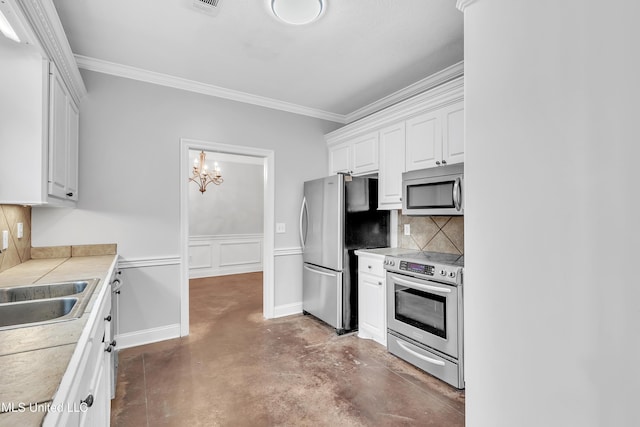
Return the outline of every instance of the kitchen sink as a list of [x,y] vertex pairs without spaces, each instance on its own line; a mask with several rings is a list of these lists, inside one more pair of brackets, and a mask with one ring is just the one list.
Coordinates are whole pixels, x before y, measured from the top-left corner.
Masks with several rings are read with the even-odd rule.
[[73,310],[78,304],[78,298],[56,298],[54,299],[45,299],[33,301],[26,301],[11,303],[0,304],[0,328],[7,328],[55,320],[59,320],[66,316],[71,317]]
[[87,292],[91,293],[99,279],[91,279],[89,280],[71,281],[58,283],[37,285],[9,287],[10,288],[0,288],[0,303],[16,302],[52,298],[56,298],[79,294]]
[[81,317],[100,279],[79,280],[48,284],[10,287],[0,288],[0,330],[31,326],[75,319]]

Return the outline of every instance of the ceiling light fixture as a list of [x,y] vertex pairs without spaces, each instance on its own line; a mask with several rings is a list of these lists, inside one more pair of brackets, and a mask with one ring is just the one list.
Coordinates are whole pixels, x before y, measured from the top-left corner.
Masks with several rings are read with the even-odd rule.
[[206,155],[204,151],[200,151],[199,158],[194,159],[193,173],[191,178],[189,178],[189,182],[194,182],[199,186],[199,190],[203,195],[208,185],[213,182],[214,184],[219,185],[224,181],[222,177],[220,169],[217,162],[215,162],[213,171],[208,171],[208,167],[206,164]]
[[0,31],[8,38],[16,42],[20,43],[20,39],[11,25],[9,21],[2,10],[0,8]]
[[281,20],[289,24],[298,25],[303,25],[308,24],[318,19],[323,13],[325,8],[323,0],[271,0],[271,9],[274,15]]

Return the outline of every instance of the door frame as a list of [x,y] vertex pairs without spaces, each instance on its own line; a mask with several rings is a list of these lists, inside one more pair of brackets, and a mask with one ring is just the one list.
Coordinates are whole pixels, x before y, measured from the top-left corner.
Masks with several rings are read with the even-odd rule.
[[275,183],[274,176],[275,156],[274,151],[250,147],[233,145],[185,138],[180,138],[180,256],[181,260],[180,279],[180,336],[187,336],[189,332],[189,217],[188,178],[191,174],[191,166],[189,160],[189,150],[200,150],[262,158],[264,167],[263,228],[263,314],[264,318],[269,319],[274,317],[275,299],[274,280]]

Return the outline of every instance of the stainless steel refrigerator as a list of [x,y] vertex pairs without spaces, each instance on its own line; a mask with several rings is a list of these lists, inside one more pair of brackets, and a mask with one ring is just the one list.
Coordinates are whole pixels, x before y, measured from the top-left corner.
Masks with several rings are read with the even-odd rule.
[[347,175],[340,174],[304,183],[304,194],[300,215],[300,235],[303,248],[303,311],[320,319],[335,328],[337,333],[341,334],[357,329],[357,257],[354,253],[356,249],[389,247],[389,211],[378,211],[377,178],[352,177]]

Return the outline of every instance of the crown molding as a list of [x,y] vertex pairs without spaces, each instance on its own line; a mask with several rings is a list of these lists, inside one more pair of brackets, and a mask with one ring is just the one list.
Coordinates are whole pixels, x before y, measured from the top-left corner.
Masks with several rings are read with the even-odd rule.
[[456,2],[456,6],[460,11],[464,12],[467,7],[473,3],[477,1],[478,0],[457,0]]
[[333,146],[374,131],[410,118],[418,114],[446,106],[464,100],[464,77],[460,76],[425,92],[421,93],[340,128],[332,132],[325,134],[325,140],[328,146]]
[[424,92],[449,81],[464,75],[464,61],[461,61],[429,76],[400,90],[382,98],[374,102],[351,113],[347,114],[347,123],[353,122],[402,101]]
[[48,59],[55,63],[69,91],[71,96],[78,105],[87,92],[65,33],[52,0],[16,0],[23,12],[40,45]]
[[150,83],[216,97],[273,109],[312,117],[339,123],[346,123],[346,116],[295,104],[212,85],[169,75],[120,64],[80,55],[75,55],[76,61],[79,67],[88,70]]

